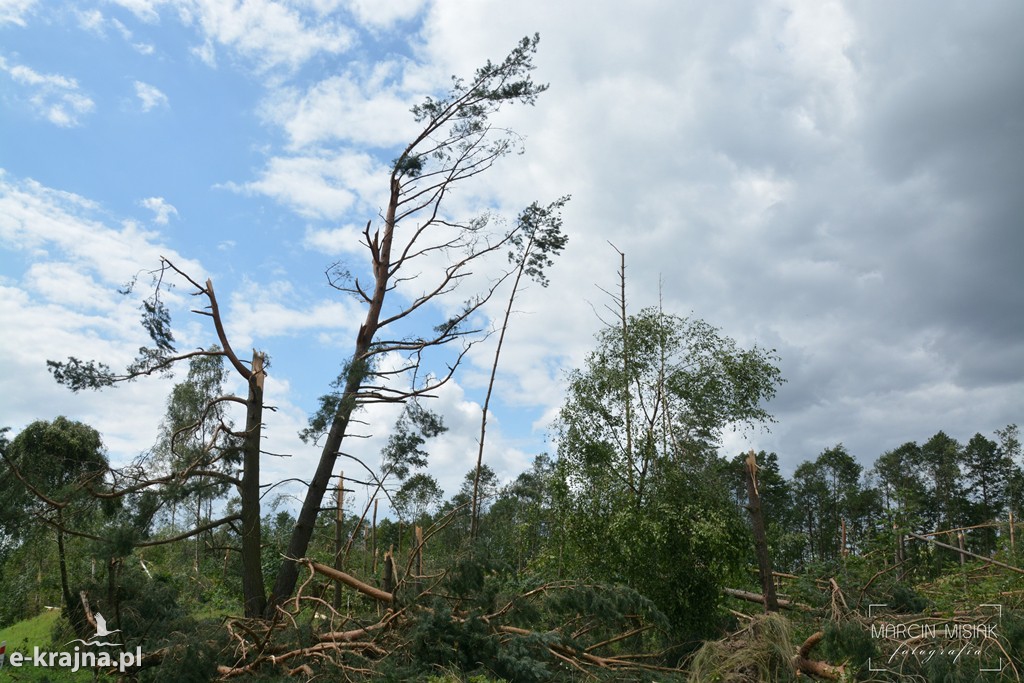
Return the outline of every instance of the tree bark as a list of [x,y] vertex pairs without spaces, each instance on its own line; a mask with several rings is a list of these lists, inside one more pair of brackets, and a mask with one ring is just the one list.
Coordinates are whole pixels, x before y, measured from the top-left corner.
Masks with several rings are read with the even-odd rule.
[[[765,605],[765,597],[761,594],[725,587],[721,589],[725,595],[749,602]],[[778,607],[785,609],[796,609],[802,611],[810,611],[813,609],[808,605],[800,603],[796,603],[786,599],[776,599]]]
[[907,535],[922,541],[929,542],[941,547],[952,550],[993,565],[1001,567],[1020,574],[1024,574],[1024,569],[1017,567],[980,555],[976,554],[936,540],[931,538],[908,531]]
[[304,564],[306,564],[315,572],[335,581],[340,582],[378,601],[386,603],[390,603],[394,601],[394,597],[392,593],[376,588],[344,572],[338,571],[331,567],[315,562],[308,560],[304,560]]
[[814,676],[830,680],[840,680],[845,672],[845,666],[836,666],[826,662],[809,659],[809,653],[824,636],[824,632],[818,631],[811,635],[799,648],[793,659],[793,665],[799,671]]
[[[344,474],[343,471],[339,473],[339,479],[336,497],[335,545],[335,555],[334,568],[340,571],[343,569],[344,533],[343,535],[344,515]],[[342,601],[342,592],[340,584],[335,587],[333,598],[333,606],[335,610],[340,610]]]
[[242,554],[244,612],[247,618],[261,616],[267,606],[262,568],[260,497],[260,460],[265,356],[253,350],[252,370],[248,380],[249,385],[243,460],[243,469],[241,490]]
[[766,537],[765,526],[757,484],[756,475],[757,466],[755,452],[751,450],[745,463],[746,482],[748,494],[748,508],[752,521],[753,533],[765,608],[765,612],[776,612],[780,609],[776,594],[772,567]]
[[319,512],[352,415],[357,405],[357,396],[365,374],[365,366],[374,337],[377,331],[390,277],[391,255],[396,212],[401,188],[399,181],[393,175],[383,237],[378,246],[376,236],[371,243],[375,286],[366,317],[358,332],[354,351],[349,364],[344,388],[321,453],[317,468],[311,481],[266,608],[267,616],[294,591],[298,575],[297,559],[305,556],[314,530],[317,516]]

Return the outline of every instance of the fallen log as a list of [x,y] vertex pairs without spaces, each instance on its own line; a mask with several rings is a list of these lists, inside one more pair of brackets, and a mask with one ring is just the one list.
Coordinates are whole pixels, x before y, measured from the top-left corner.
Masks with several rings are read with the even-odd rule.
[[390,603],[394,603],[394,595],[390,593],[369,585],[344,572],[322,564],[309,560],[301,560],[301,562],[318,574],[342,583],[372,598],[381,602]]
[[824,632],[818,631],[811,635],[798,649],[793,658],[793,665],[800,672],[830,680],[840,680],[845,672],[845,665],[836,666],[829,663],[809,658],[810,651],[824,638]]
[[[725,595],[747,601],[757,603],[763,606],[765,603],[765,598],[760,594],[726,587],[721,589]],[[787,609],[793,609],[801,611],[812,611],[812,607],[803,603],[799,603],[786,599],[778,598],[777,603],[780,608]]]

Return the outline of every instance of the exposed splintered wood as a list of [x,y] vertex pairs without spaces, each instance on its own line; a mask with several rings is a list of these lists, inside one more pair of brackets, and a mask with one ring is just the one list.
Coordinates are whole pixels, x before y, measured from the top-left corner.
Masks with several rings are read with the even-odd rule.
[[375,575],[377,570],[377,521],[379,500],[375,498],[373,501],[373,511],[371,527],[371,548],[372,566],[371,573]]
[[97,629],[97,625],[89,603],[87,591],[83,590],[79,594],[84,613],[85,619],[93,629]]
[[419,577],[423,575],[423,532],[422,527],[417,525],[415,528],[415,540],[416,544],[415,553],[415,568],[416,576]]
[[395,585],[395,566],[393,556],[393,548],[387,551],[384,557],[384,568],[382,580],[382,587],[385,592],[393,593]]
[[1009,512],[1009,531],[1010,543],[1011,551],[1015,551],[1015,544],[1014,521],[1014,516],[1012,508]]
[[266,607],[266,598],[262,568],[262,525],[260,511],[260,462],[262,439],[262,416],[264,407],[265,355],[253,349],[250,373],[247,378],[248,384],[246,427],[243,454],[243,467],[241,493],[243,587],[244,610],[247,617],[254,617],[263,613]]
[[[340,571],[343,569],[344,536],[343,532],[344,520],[344,473],[343,470],[339,473],[339,478],[336,499],[335,542],[335,555],[334,568]],[[333,599],[333,606],[335,610],[340,610],[342,601],[341,596],[342,591],[339,583],[335,588]]]

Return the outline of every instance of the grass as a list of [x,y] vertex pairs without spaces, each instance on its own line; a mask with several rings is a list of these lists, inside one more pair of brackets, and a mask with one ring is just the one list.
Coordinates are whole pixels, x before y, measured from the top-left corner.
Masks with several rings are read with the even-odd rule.
[[[38,646],[42,650],[58,651],[62,649],[59,645],[53,647],[52,639],[54,627],[60,615],[59,610],[49,610],[33,618],[22,621],[0,630],[0,642],[6,641],[6,659],[0,671],[0,682],[21,681],[39,683],[75,683],[93,681],[93,671],[84,669],[74,673],[66,669],[34,667],[31,663],[34,648]],[[10,655],[17,650],[28,657],[20,667],[13,667],[10,663]],[[106,676],[101,675],[100,680],[105,680]]]

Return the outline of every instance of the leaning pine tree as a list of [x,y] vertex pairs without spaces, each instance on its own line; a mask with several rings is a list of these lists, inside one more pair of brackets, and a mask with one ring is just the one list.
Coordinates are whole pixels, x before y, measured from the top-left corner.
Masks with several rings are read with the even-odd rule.
[[[477,337],[477,330],[469,329],[471,316],[486,303],[504,278],[499,277],[473,295],[449,318],[417,328],[432,330],[428,335],[386,337],[384,331],[427,315],[431,305],[452,293],[469,274],[471,265],[504,248],[523,227],[521,221],[505,234],[488,234],[486,215],[465,220],[450,216],[443,205],[455,186],[489,170],[500,158],[518,149],[516,134],[493,126],[489,119],[507,103],[533,104],[547,86],[533,82],[530,76],[539,36],[524,38],[500,64],[488,62],[467,81],[456,77],[448,94],[438,99],[429,97],[411,110],[421,130],[391,163],[388,199],[379,227],[368,222],[362,238],[369,257],[370,282],[361,281],[339,266],[328,271],[333,286],[356,297],[366,308],[352,351],[334,385],[336,390],[321,398],[321,406],[303,437],[322,442],[321,456],[309,486],[268,604],[268,612],[293,593],[298,575],[296,560],[306,554],[331,476],[356,410],[373,402],[402,402],[429,393],[450,379],[455,368]],[[432,375],[419,371],[424,352],[454,343],[462,346],[444,374]],[[397,286],[410,291],[419,270],[437,274],[407,299],[394,294]],[[407,362],[397,367],[379,362],[385,355],[406,357]],[[558,220],[557,211],[550,211],[548,220]]]

